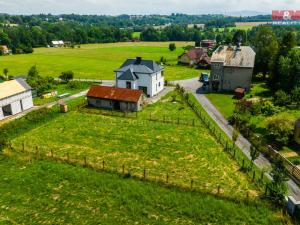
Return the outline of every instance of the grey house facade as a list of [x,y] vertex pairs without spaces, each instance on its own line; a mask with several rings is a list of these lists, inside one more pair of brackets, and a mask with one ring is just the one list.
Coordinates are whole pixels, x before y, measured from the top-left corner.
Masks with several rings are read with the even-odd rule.
[[2,83],[0,83],[0,120],[1,120],[9,116],[17,114],[21,112],[29,109],[33,107],[33,104],[31,88],[23,79],[15,79],[17,80],[6,81]]
[[211,60],[211,68],[210,85],[210,89],[214,91],[233,91],[237,88],[243,88],[247,91],[250,90],[255,60],[255,53],[250,46],[220,46],[213,54]]
[[106,109],[113,110],[117,110],[125,112],[132,112],[139,111],[142,109],[144,102],[144,94],[142,90],[135,90],[120,88],[109,87],[103,86],[92,86],[88,92],[87,97],[88,105],[93,107]]

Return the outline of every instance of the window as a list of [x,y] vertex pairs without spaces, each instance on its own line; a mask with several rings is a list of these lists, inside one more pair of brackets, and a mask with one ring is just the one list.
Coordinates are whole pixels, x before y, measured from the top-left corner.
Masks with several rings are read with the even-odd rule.
[[126,83],[126,87],[127,89],[131,89],[131,82],[127,81]]
[[161,85],[160,81],[158,84],[159,88]]

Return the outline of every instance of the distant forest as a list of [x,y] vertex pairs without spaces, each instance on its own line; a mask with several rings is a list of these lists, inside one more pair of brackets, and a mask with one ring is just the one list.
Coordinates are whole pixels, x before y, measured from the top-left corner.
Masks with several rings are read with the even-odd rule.
[[[258,28],[254,28],[249,32],[226,29],[229,27],[234,27],[236,22],[254,22],[271,21],[271,15],[266,15],[247,17],[235,17],[220,15],[196,15],[174,14],[167,16],[160,15],[138,16],[121,15],[117,16],[76,15],[75,14],[67,15],[14,15],[0,14],[0,45],[7,45],[15,54],[20,53],[31,53],[35,47],[44,47],[50,44],[52,40],[60,40],[69,41],[74,44],[101,43],[128,41],[132,39],[133,32],[141,32],[141,40],[146,41],[199,41],[203,39],[215,39],[219,42],[230,43],[238,37],[242,37],[242,42],[249,42]],[[298,33],[300,29],[296,27],[279,28],[273,27],[274,31],[279,39],[285,31],[295,31]],[[188,28],[187,24],[205,24],[205,30],[196,27]],[[159,29],[154,29],[154,26],[166,25],[171,24],[170,26]]]

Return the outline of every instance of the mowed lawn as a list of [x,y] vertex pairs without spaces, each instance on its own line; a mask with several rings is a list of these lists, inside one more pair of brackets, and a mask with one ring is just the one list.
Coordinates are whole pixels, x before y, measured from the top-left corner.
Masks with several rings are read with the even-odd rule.
[[40,152],[49,153],[51,149],[56,156],[65,157],[68,152],[71,158],[76,158],[82,160],[85,155],[90,162],[98,162],[101,166],[103,159],[107,167],[121,169],[124,163],[125,169],[142,174],[145,167],[149,176],[154,174],[163,179],[168,174],[170,178],[170,182],[189,187],[190,179],[195,179],[195,185],[213,192],[220,185],[224,196],[240,196],[245,197],[248,190],[254,197],[258,192],[234,160],[223,149],[205,127],[198,121],[195,127],[190,126],[147,121],[151,112],[152,117],[161,118],[165,115],[174,119],[178,117],[185,121],[198,120],[192,111],[183,103],[177,94],[175,103],[173,100],[174,91],[160,101],[150,106],[138,115],[138,119],[132,119],[91,114],[79,111],[74,111],[64,114],[19,136],[12,140],[13,146],[20,148],[24,141],[26,149],[34,153],[37,145]]
[[140,56],[146,59],[158,61],[163,57],[167,60],[167,64],[171,64],[175,66],[165,66],[165,79],[170,80],[177,80],[195,77],[199,75],[199,71],[187,67],[177,66],[177,59],[184,51],[182,47],[193,43],[183,42],[176,42],[177,49],[172,52],[168,49],[169,42],[145,42],[135,43],[128,42],[124,43],[96,44],[81,45],[80,49],[76,47],[74,49],[68,48],[36,48],[33,54],[14,55],[2,57],[0,59],[0,72],[5,68],[9,69],[9,75],[26,75],[30,67],[36,64],[41,75],[45,76],[58,77],[62,71],[72,70],[77,78],[108,79],[114,79],[114,70],[118,69],[127,58],[133,58]]
[[194,192],[183,192],[173,188],[168,188],[148,182],[143,182],[132,179],[125,179],[115,174],[98,173],[91,170],[52,162],[34,160],[30,161],[23,158],[8,157],[0,156],[0,180],[0,224],[103,224],[107,225],[136,224],[247,224],[266,224],[283,224],[284,220],[279,211],[272,211],[266,202],[261,202],[257,205],[240,204],[233,201],[229,201],[209,195],[204,195]]

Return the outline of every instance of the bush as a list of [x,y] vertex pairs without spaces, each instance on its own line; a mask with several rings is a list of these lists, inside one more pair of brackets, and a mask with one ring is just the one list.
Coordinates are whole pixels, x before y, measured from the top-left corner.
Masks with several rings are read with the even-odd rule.
[[271,116],[275,114],[280,112],[281,111],[280,107],[274,106],[274,104],[270,101],[263,101],[259,104],[261,104],[261,111],[264,115],[269,116]]
[[277,115],[269,118],[268,120],[267,118],[267,129],[269,133],[268,136],[272,139],[273,139],[278,143],[282,145],[287,145],[292,138],[294,129],[294,120],[287,114],[280,114],[282,115]]
[[174,43],[170,43],[169,46],[169,50],[172,51],[176,50],[176,44]]
[[291,93],[291,97],[292,101],[298,105],[300,104],[300,87],[297,87],[293,89]]
[[71,71],[65,71],[64,73],[63,71],[59,77],[60,79],[66,82],[68,82],[73,79],[74,75],[75,74]]
[[68,82],[67,87],[69,89],[80,89],[85,87],[84,83],[79,81],[70,81],[72,82]]
[[286,105],[291,103],[291,99],[289,95],[285,92],[281,90],[280,90],[276,92],[274,98],[274,104],[280,106],[286,106]]

